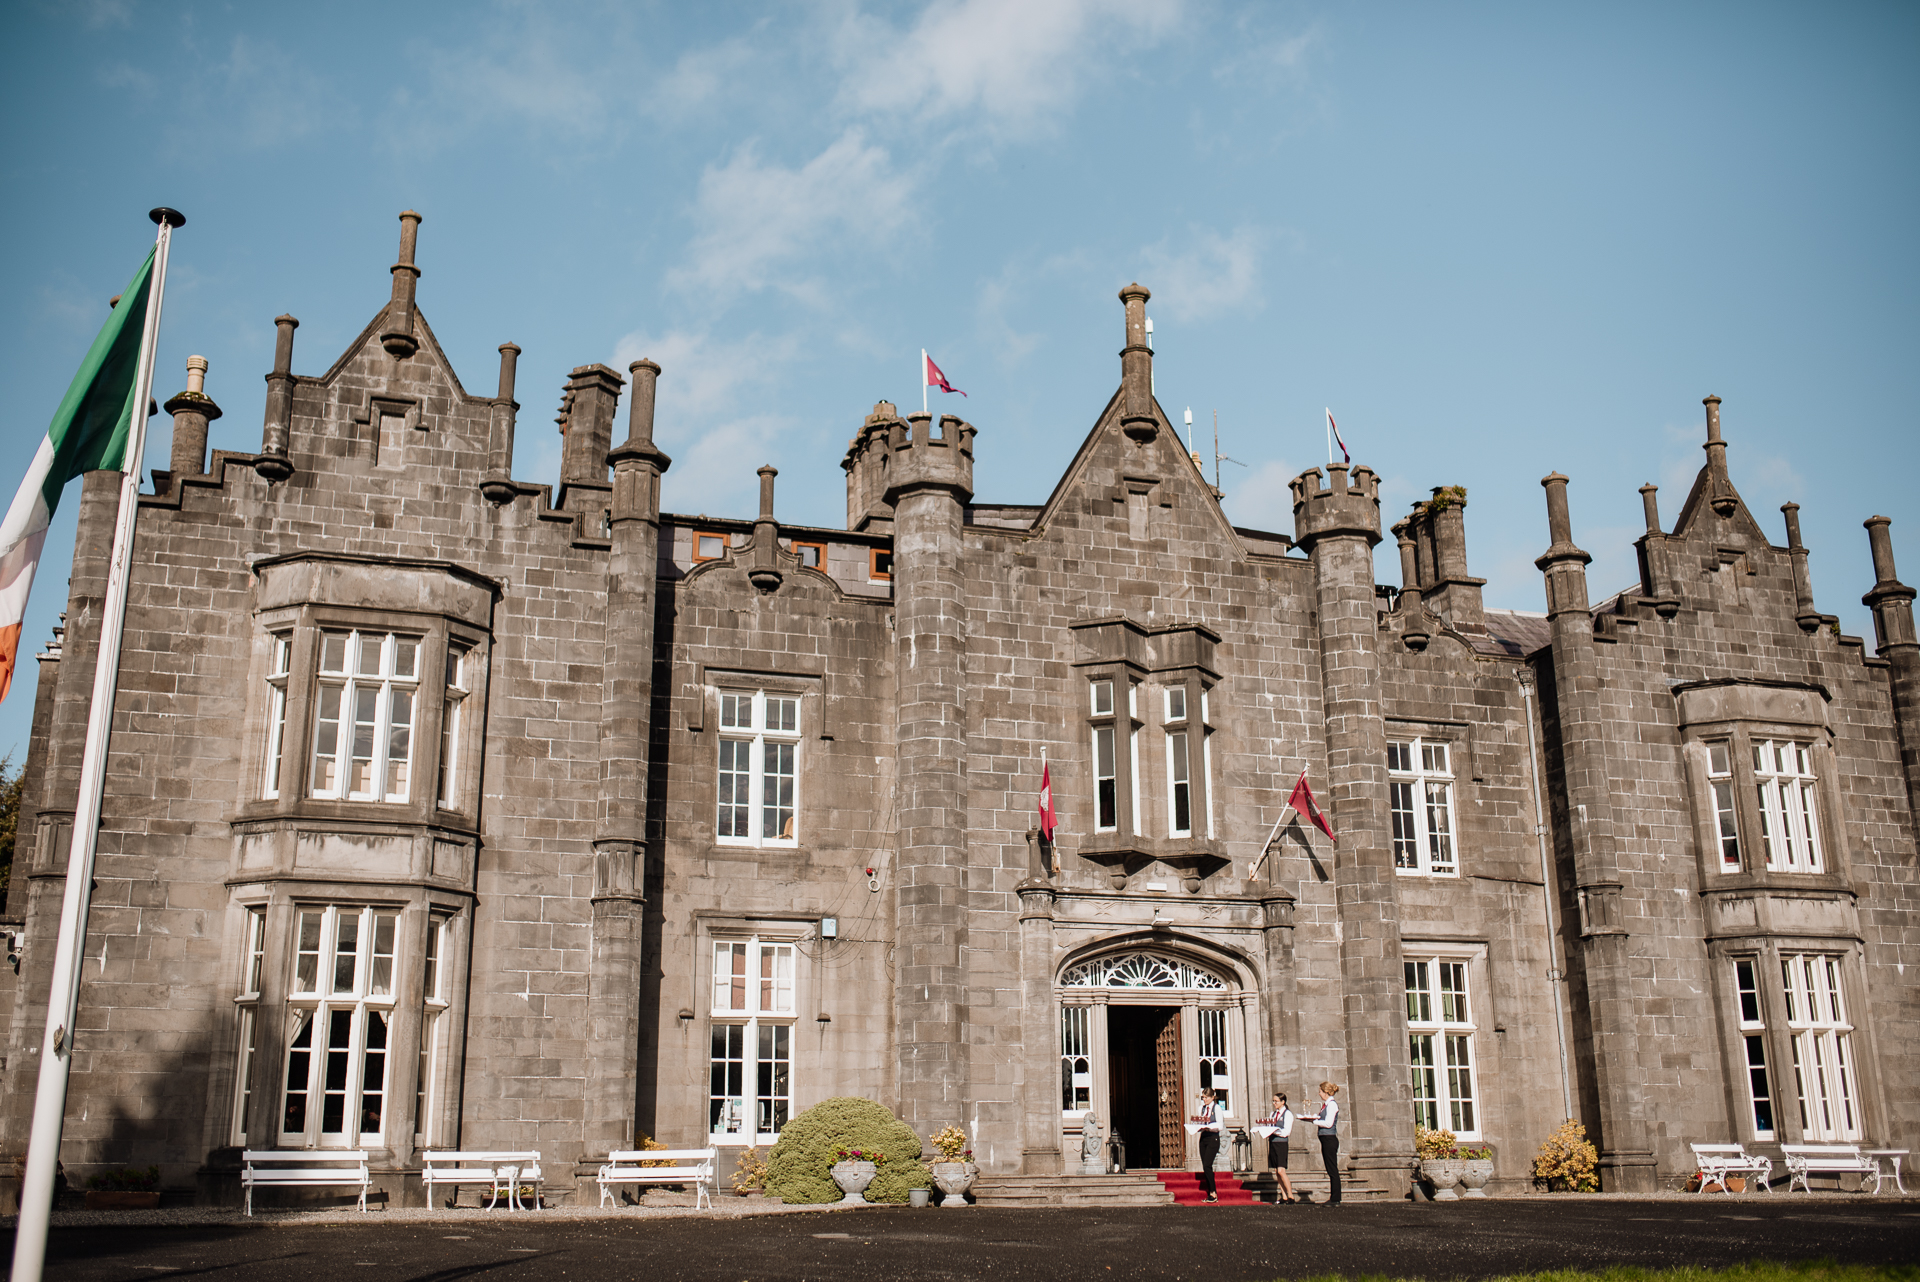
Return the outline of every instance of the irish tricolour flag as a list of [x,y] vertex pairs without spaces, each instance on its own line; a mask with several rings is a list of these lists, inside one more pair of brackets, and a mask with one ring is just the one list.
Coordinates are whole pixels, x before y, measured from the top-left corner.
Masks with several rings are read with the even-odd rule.
[[69,388],[0,527],[0,700],[5,698],[14,675],[27,600],[53,512],[68,481],[90,470],[123,470],[132,417],[132,401],[154,262],[151,251],[108,317]]

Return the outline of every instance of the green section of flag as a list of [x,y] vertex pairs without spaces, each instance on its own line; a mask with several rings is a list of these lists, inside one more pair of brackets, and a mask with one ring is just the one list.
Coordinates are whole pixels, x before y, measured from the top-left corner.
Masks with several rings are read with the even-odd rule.
[[132,420],[132,402],[156,251],[150,251],[94,341],[60,405],[49,428],[48,439],[53,448],[53,462],[42,488],[42,496],[51,515],[67,482],[87,471],[123,469]]

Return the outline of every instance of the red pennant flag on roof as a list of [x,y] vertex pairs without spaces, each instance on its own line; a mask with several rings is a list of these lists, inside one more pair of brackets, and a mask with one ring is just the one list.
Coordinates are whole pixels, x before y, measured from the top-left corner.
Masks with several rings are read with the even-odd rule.
[[934,361],[923,350],[924,372],[924,385],[928,387],[938,387],[945,393],[956,393],[966,396],[964,391],[951,385],[947,378]]
[[1318,809],[1307,781],[1306,771],[1303,769],[1288,802],[1288,806],[1306,817],[1326,834],[1330,840],[1337,840],[1329,824]]

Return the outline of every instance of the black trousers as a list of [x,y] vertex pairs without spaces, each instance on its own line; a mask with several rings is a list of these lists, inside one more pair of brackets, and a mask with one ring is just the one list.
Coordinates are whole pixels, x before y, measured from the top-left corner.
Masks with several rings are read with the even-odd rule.
[[1339,1140],[1338,1135],[1321,1132],[1319,1136],[1323,1160],[1330,1184],[1329,1204],[1338,1204],[1341,1200],[1342,1189],[1338,1165]]
[[1219,1151],[1221,1139],[1220,1132],[1215,1130],[1202,1130],[1199,1134],[1199,1151],[1201,1164],[1200,1181],[1207,1195],[1214,1195],[1216,1191],[1215,1178],[1212,1167]]

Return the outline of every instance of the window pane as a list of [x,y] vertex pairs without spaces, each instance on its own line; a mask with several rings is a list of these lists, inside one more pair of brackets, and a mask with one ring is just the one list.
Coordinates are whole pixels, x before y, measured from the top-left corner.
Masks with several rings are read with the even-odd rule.
[[351,1050],[352,1014],[351,1009],[333,1009],[328,1012],[328,1037],[323,1070],[321,1130],[323,1134],[339,1134],[344,1132],[346,1115]]
[[1406,743],[1390,742],[1388,746],[1388,765],[1390,771],[1410,772],[1412,768],[1411,764],[1410,745]]
[[376,913],[374,920],[374,930],[369,995],[377,997],[388,997],[392,995],[393,951],[398,916],[393,913]]
[[1770,1137],[1774,1129],[1771,1111],[1770,1090],[1764,1050],[1764,1038],[1760,1035],[1750,1035],[1744,1038],[1748,1068],[1749,1085],[1756,1137]]
[[394,638],[394,651],[395,655],[393,675],[399,679],[411,679],[416,676],[418,640],[405,638]]
[[287,1087],[284,1098],[282,1131],[291,1134],[303,1134],[307,1126],[307,1105],[310,1080],[314,1011],[296,1012],[294,1032],[289,1044]]
[[1184,687],[1172,687],[1167,692],[1167,716],[1169,721],[1178,721],[1185,720],[1187,715],[1186,704],[1186,691]]
[[1710,761],[1710,775],[1727,775],[1730,771],[1728,745],[1723,742],[1708,745]]
[[787,1121],[790,1096],[790,1027],[783,1025],[761,1025],[759,1029],[756,1081],[757,1126],[760,1133],[778,1133]]
[[798,700],[790,698],[770,698],[766,702],[766,730],[778,732],[792,732],[798,727]]
[[751,745],[748,741],[722,739],[719,746],[717,833],[720,837],[749,837],[750,776],[748,762]]
[[369,1010],[366,1014],[361,1082],[360,1117],[359,1131],[364,1135],[378,1135],[382,1129],[386,1080],[388,1015],[380,1010]]
[[1094,746],[1096,782],[1096,827],[1102,829],[1113,829],[1117,824],[1117,793],[1115,767],[1114,729],[1110,726],[1099,726],[1094,729]]
[[300,914],[297,942],[295,993],[313,993],[318,991],[319,957],[323,915],[320,911],[305,911]]
[[1450,1129],[1461,1133],[1477,1130],[1471,1064],[1470,1037],[1463,1035],[1450,1035],[1446,1038],[1448,1063],[1448,1089],[1451,1102],[1450,1117]]
[[1188,736],[1184,731],[1168,736],[1172,785],[1172,828],[1175,833],[1189,833],[1191,829]]
[[358,911],[349,910],[338,913],[333,983],[332,993],[349,994],[356,991],[358,946],[361,917]]
[[743,1084],[744,1042],[745,1026],[715,1024],[711,1031],[710,1078],[710,1133],[733,1135],[742,1132],[746,1124]]
[[349,794],[364,795],[371,792],[373,783],[372,763],[376,726],[379,686],[354,688],[354,719],[351,762],[349,773]]
[[1113,686],[1111,681],[1098,681],[1091,684],[1092,707],[1095,715],[1109,715],[1114,711],[1113,696]]
[[762,836],[766,840],[795,838],[795,761],[797,746],[789,743],[764,743],[763,749],[766,766],[763,779]]
[[314,752],[313,789],[316,795],[332,795],[338,786],[337,757],[339,745],[341,704],[343,689],[337,686],[323,685],[319,689]]
[[1431,991],[1427,965],[1420,962],[1406,962],[1404,966],[1408,1020],[1413,1023],[1432,1023]]
[[1410,1036],[1410,1057],[1412,1073],[1412,1089],[1415,1124],[1431,1129],[1440,1129],[1437,1099],[1437,1075],[1434,1059],[1434,1037],[1428,1034]]
[[1437,967],[1440,973],[1442,1004],[1442,1020],[1447,1023],[1462,1024],[1470,1022],[1468,1014],[1465,969],[1464,962],[1440,962]]
[[378,677],[381,673],[381,668],[385,637],[363,634],[356,634],[358,659],[355,670],[357,675]]
[[435,919],[430,923],[425,940],[425,964],[423,986],[424,999],[428,1001],[440,1001],[439,978],[439,956],[442,938],[445,928],[445,920]]
[[1454,864],[1451,827],[1451,784],[1430,782],[1426,786],[1426,815],[1428,827],[1428,851],[1433,871],[1452,871]]
[[320,669],[321,673],[345,675],[346,667],[346,654],[348,638],[347,633],[327,632],[322,635]]
[[388,736],[386,792],[390,800],[405,800],[409,787],[409,777],[412,712],[414,695],[412,691],[397,689],[392,692],[392,704]]
[[1413,782],[1390,781],[1390,808],[1392,824],[1392,838],[1396,867],[1410,869],[1417,868],[1419,864],[1416,819],[1413,804]]

